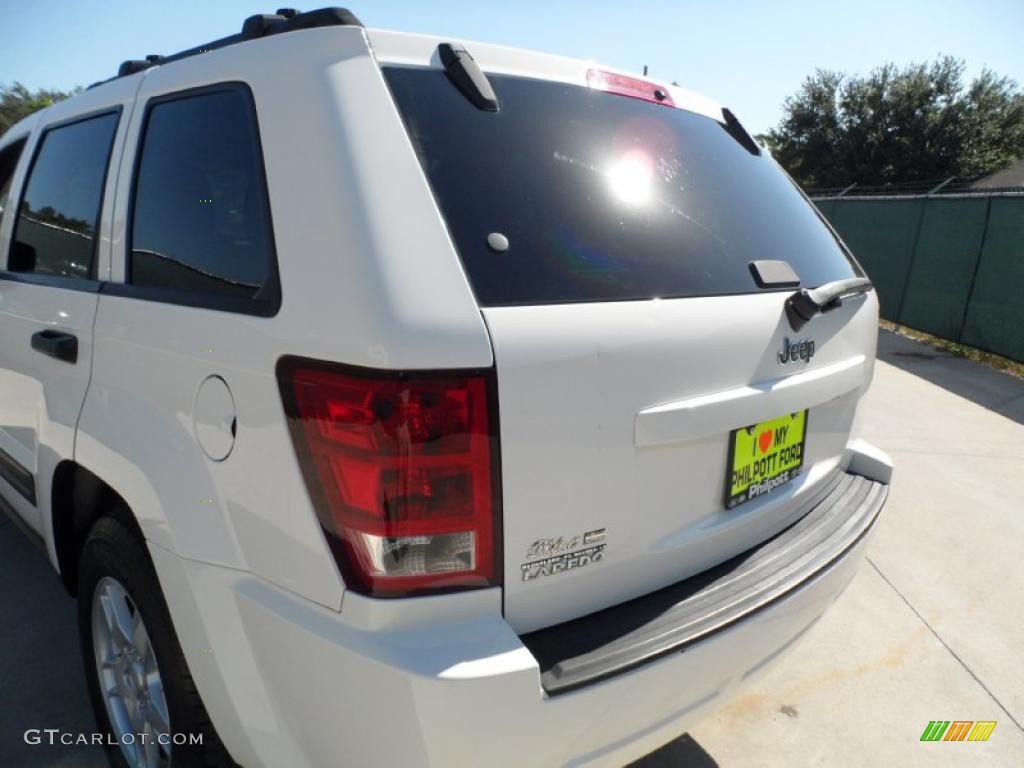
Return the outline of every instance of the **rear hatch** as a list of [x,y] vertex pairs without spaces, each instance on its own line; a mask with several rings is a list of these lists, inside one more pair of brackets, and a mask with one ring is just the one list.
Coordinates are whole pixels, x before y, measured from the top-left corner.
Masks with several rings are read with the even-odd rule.
[[[782,306],[793,289],[761,288],[750,266],[755,260],[785,260],[807,288],[862,273],[806,198],[727,113],[686,109],[686,94],[666,87],[661,103],[589,86],[585,66],[574,83],[561,67],[559,81],[495,71],[473,49],[499,102],[497,112],[477,108],[441,69],[419,66],[382,67],[484,315],[493,342],[498,380],[504,527],[505,617],[518,632],[527,632],[605,608],[693,575],[757,544],[791,524],[840,468],[860,395],[871,377],[878,306],[873,293],[852,298],[793,333]],[[652,89],[591,74],[589,80],[648,95]]]

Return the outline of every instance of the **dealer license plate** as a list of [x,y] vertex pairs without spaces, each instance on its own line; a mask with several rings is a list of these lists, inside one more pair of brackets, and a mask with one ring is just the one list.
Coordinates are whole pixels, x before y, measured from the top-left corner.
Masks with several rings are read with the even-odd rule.
[[725,486],[725,505],[728,510],[751,499],[762,497],[788,482],[799,475],[803,462],[807,417],[808,410],[798,412],[732,431],[729,442],[729,458]]

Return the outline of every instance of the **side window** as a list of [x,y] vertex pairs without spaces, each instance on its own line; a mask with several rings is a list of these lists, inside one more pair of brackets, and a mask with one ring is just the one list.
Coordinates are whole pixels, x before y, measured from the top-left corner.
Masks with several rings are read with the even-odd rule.
[[136,177],[130,237],[130,284],[160,291],[154,298],[183,303],[264,314],[272,310],[277,294],[276,269],[260,147],[249,92],[240,87],[229,86],[158,100],[149,108]]
[[0,150],[0,218],[3,214],[18,161],[25,144],[25,139],[21,139]]
[[108,164],[119,114],[109,113],[70,124],[46,130],[43,134],[22,195],[8,262],[8,271],[87,279],[92,277],[96,236]]

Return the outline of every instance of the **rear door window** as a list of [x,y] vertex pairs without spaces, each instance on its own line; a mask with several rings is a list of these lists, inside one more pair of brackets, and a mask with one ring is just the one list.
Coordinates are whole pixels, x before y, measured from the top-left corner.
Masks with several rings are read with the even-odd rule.
[[62,277],[88,279],[94,277],[95,242],[111,150],[120,113],[112,112],[46,130],[43,134],[21,198],[8,264],[8,271]]
[[[724,295],[759,291],[749,270],[751,260],[786,259],[807,287],[855,275],[854,264],[793,183],[766,155],[753,154],[719,122],[699,114],[568,84],[504,75],[488,75],[499,101],[499,112],[479,111],[455,88],[441,70],[394,66],[383,70],[478,299],[484,306]],[[488,235],[497,232],[507,237],[509,248],[500,254],[488,247]]]
[[228,85],[165,97],[151,103],[145,125],[135,185],[130,240],[130,284],[149,292],[152,298],[217,308],[261,313],[272,310],[277,289],[275,260],[260,147],[249,93],[243,86]]

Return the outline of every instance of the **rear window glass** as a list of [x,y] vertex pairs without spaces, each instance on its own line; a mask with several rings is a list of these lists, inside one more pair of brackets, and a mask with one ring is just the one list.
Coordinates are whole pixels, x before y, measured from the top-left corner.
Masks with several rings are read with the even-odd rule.
[[276,287],[273,246],[259,143],[246,90],[230,85],[203,92],[175,95],[151,105],[146,123],[136,184],[131,229],[130,284],[168,292],[165,297],[174,301],[173,293],[207,297],[204,304],[214,304],[217,297],[263,301]]
[[[719,122],[698,114],[572,85],[512,76],[488,75],[499,101],[498,113],[477,110],[438,69],[387,66],[385,75],[480,303],[487,306],[722,295],[759,291],[747,265],[756,259],[786,259],[807,287],[855,275],[855,267],[814,209],[768,157],[750,154]],[[508,250],[499,253],[487,246],[490,233],[500,233],[508,239]]]

